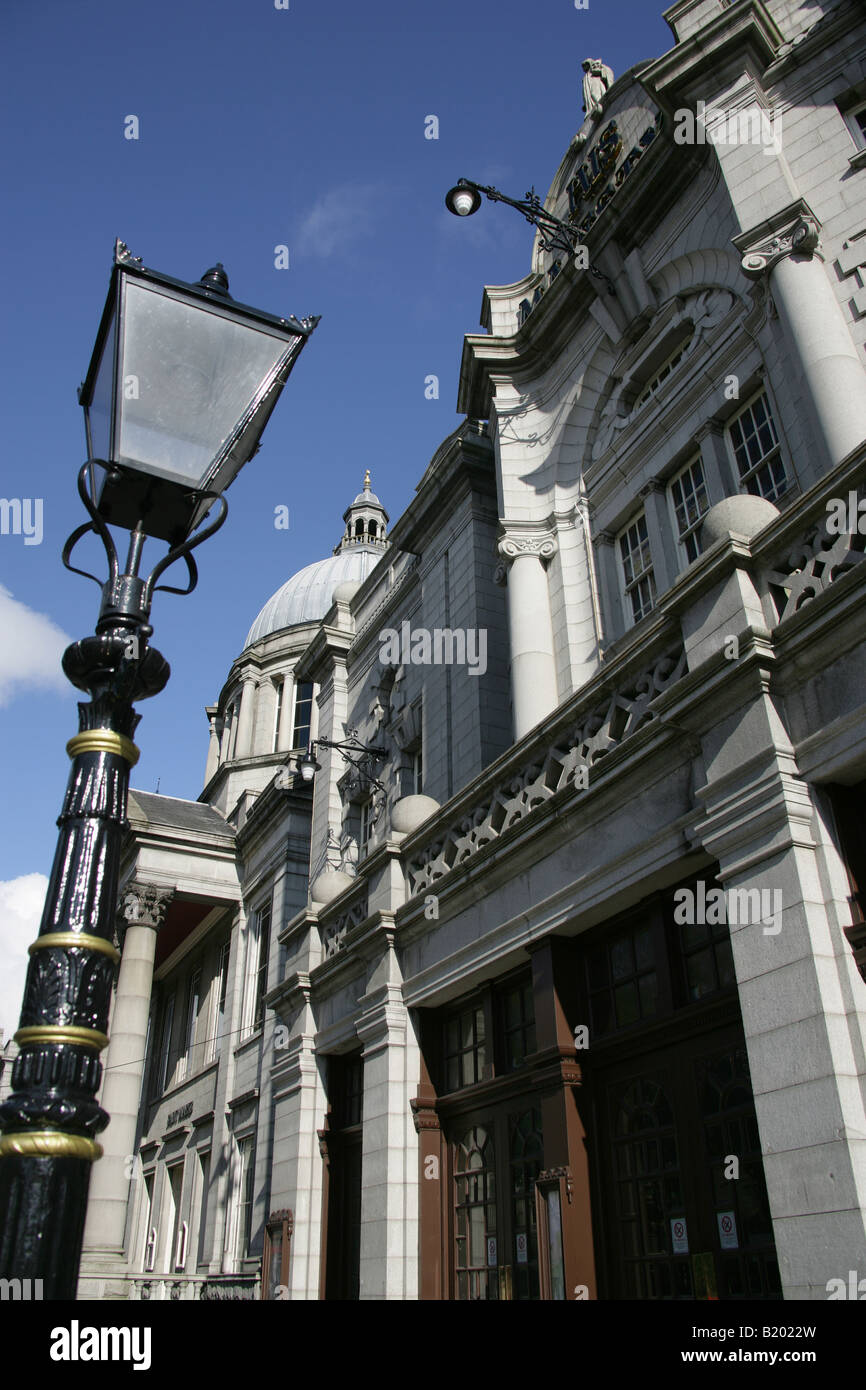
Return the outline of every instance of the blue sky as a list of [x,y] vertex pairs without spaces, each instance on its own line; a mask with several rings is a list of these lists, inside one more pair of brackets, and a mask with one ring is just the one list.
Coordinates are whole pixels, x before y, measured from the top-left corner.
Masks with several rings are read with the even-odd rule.
[[[201,790],[207,746],[205,705],[215,700],[250,625],[265,601],[295,570],[330,553],[341,532],[341,515],[368,469],[393,521],[402,513],[435,447],[457,425],[456,396],[463,333],[477,331],[483,285],[518,281],[529,269],[533,231],[514,211],[487,203],[470,223],[445,211],[443,193],[462,175],[520,197],[533,184],[543,195],[581,118],[581,63],[586,56],[601,56],[616,74],[671,47],[672,36],[653,0],[594,0],[582,11],[570,0],[440,0],[432,5],[402,0],[293,0],[281,11],[269,0],[156,0],[128,8],[103,0],[4,0],[0,26],[2,44],[3,330],[4,455],[0,496],[43,500],[42,544],[0,535],[0,762],[6,794],[0,806],[0,973],[7,978],[30,938],[56,841],[55,823],[68,773],[65,742],[77,729],[76,694],[60,674],[59,656],[68,641],[91,633],[98,609],[98,589],[62,569],[60,553],[67,534],[84,519],[74,482],[86,451],[76,390],[89,360],[118,235],[149,266],[192,281],[218,259],[226,264],[234,297],[272,312],[323,315],[265,432],[263,449],[229,491],[230,516],[222,532],[199,551],[200,584],[193,597],[156,596],[153,641],[172,665],[172,679],[162,695],[140,704],[138,788],[194,798]],[[15,1028],[14,1011],[0,992],[0,1027]],[[274,507],[289,506],[290,530],[274,529]],[[79,549],[101,572],[101,553],[90,540]],[[289,270],[275,269],[275,246],[289,246]],[[439,140],[424,139],[426,116],[439,117]],[[439,377],[439,400],[425,399],[425,377]],[[139,140],[123,138],[128,115],[139,118]]]

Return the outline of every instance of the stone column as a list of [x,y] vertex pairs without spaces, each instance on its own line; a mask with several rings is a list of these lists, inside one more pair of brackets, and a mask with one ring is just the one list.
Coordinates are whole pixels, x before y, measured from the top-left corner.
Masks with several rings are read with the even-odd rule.
[[252,745],[253,713],[257,683],[254,677],[249,675],[243,681],[238,718],[238,729],[234,752],[234,758],[242,758],[250,756]]
[[508,566],[508,603],[514,735],[517,741],[556,707],[558,700],[550,600],[545,565],[556,553],[557,543],[553,534],[535,532],[523,534],[508,533],[499,541],[499,554]]
[[210,733],[204,785],[207,786],[217,770],[220,759],[220,742],[217,730],[217,706],[205,708],[209,721]]
[[156,935],[175,891],[133,881],[123,890],[123,913],[126,923],[109,1043],[104,1064],[104,1080],[101,1102],[111,1120],[101,1139],[104,1156],[93,1168],[85,1228],[82,1274],[95,1273],[94,1262],[101,1266],[122,1263],[130,1184],[139,1174],[135,1150],[152,988]]
[[414,1028],[402,996],[402,981],[390,930],[386,930],[387,950],[368,980],[356,1030],[364,1045],[364,1066],[360,1300],[412,1300],[418,1298],[418,1135],[413,1124],[411,1101],[417,1092],[420,1069],[419,1051]]
[[291,749],[293,732],[292,721],[294,679],[292,671],[286,671],[283,676],[283,681],[281,697],[280,722],[277,751],[283,752]]
[[832,467],[837,464],[866,439],[866,374],[843,314],[817,253],[820,243],[820,225],[803,199],[785,208],[758,228],[733,239],[742,256],[742,272],[756,281],[766,276],[786,336],[788,352],[800,367],[806,394]]

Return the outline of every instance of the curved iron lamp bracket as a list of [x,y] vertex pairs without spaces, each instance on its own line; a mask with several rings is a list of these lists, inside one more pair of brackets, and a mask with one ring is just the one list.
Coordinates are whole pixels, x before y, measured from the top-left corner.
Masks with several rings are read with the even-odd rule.
[[[140,532],[130,532],[131,548],[126,572],[121,576],[116,546],[106,523],[97,509],[93,494],[93,467],[97,464],[109,471],[109,466],[100,460],[87,460],[78,473],[78,492],[90,518],[69,536],[62,551],[62,562],[67,569],[95,582],[107,593],[116,590],[123,579],[136,581],[128,586],[127,601],[130,606],[129,616],[144,624],[148,617],[154,593],[158,591],[187,595],[195,589],[198,581],[197,566],[190,552],[220,529],[227,517],[228,505],[223,493],[204,491],[197,494],[200,499],[211,498],[220,508],[214,520],[171,548],[155,566],[145,581],[139,580],[137,575],[138,561],[145,536]],[[98,535],[103,544],[108,563],[108,580],[104,580],[72,564],[69,559],[76,545],[89,531]],[[189,582],[185,588],[156,583],[160,576],[179,559],[185,560]]]

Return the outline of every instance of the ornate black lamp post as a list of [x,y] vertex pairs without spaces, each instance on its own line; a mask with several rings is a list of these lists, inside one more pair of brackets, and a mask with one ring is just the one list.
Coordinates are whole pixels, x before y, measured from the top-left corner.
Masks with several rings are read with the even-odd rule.
[[[480,185],[463,177],[445,196],[446,207],[452,214],[463,217],[474,215],[482,204],[481,193],[491,201],[504,203],[519,211],[528,222],[536,227],[540,235],[540,248],[546,251],[559,251],[569,256],[575,254],[581,244],[577,229],[547,211],[532,187],[522,200],[515,200],[491,186]],[[611,279],[587,261],[586,266],[595,277],[605,282],[609,294],[616,294]]]
[[[79,704],[79,732],[66,746],[73,762],[59,823],[60,834],[38,937],[31,947],[11,1094],[0,1111],[0,1277],[42,1280],[43,1298],[75,1298],[91,1165],[102,1153],[95,1137],[110,1120],[95,1099],[102,1071],[98,1053],[105,1047],[113,975],[119,956],[113,944],[121,841],[126,815],[129,769],[136,761],[134,700],[158,694],[169,678],[169,663],[149,644],[151,600],[157,587],[181,595],[193,591],[198,575],[191,551],[223,525],[228,507],[222,494],[254,452],[288,375],[318,319],[280,319],[232,301],[224,269],[218,264],[193,286],[149,270],[118,241],[109,292],[88,374],[78,396],[85,411],[88,459],[79,473],[78,490],[90,518],[67,540],[62,560],[71,571],[70,555],[77,541],[92,530],[102,540],[108,560],[108,582],[88,574],[103,590],[96,635],[74,643],[62,657],[65,674],[91,699]],[[139,573],[146,537],[167,540],[170,548],[145,579]],[[156,581],[178,558],[186,562],[189,583],[181,590]],[[122,573],[108,522],[129,530],[128,554]]]

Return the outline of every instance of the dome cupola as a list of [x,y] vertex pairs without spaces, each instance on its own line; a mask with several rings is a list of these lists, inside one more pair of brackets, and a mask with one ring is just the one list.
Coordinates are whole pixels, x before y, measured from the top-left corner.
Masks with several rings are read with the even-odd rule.
[[387,543],[386,536],[389,517],[376,494],[372,492],[369,468],[365,473],[362,492],[358,494],[344,514],[345,532],[333,554],[339,554],[358,545],[371,545],[383,550]]

